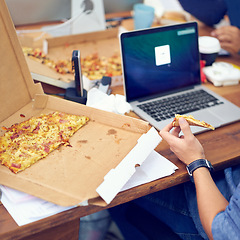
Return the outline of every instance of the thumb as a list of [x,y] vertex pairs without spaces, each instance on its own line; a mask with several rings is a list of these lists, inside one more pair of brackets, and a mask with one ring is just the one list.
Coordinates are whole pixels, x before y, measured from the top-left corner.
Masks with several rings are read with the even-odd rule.
[[187,121],[187,120],[182,117],[179,119],[179,124],[182,131],[185,136],[189,136],[193,135],[191,131],[190,127]]

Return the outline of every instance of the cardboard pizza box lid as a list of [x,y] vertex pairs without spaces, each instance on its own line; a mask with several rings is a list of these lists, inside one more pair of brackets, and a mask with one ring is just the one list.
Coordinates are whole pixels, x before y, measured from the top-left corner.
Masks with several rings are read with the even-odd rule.
[[16,34],[14,30],[14,26],[9,14],[8,10],[4,1],[0,1],[0,14],[1,20],[0,25],[1,39],[0,52],[2,60],[0,66],[0,87],[1,91],[0,98],[1,105],[0,112],[0,121],[2,121],[10,116],[25,105],[31,101],[36,93],[43,93],[43,91],[40,84],[34,84],[29,71],[20,46],[19,41]]
[[[0,1],[0,25],[1,39],[0,54],[2,61],[0,68],[0,99],[1,103],[0,114],[0,137],[4,134],[3,126],[9,127],[13,124],[24,121],[33,116],[37,116],[43,113],[48,113],[56,111],[88,116],[90,120],[87,124],[73,135],[70,140],[70,147],[63,146],[49,154],[47,157],[39,161],[27,169],[17,174],[12,173],[7,167],[0,165],[0,184],[10,187],[54,203],[63,206],[74,206],[91,199],[93,204],[95,198],[99,204],[99,195],[96,189],[103,183],[102,187],[99,191],[104,200],[104,192],[107,192],[106,201],[101,201],[101,204],[107,204],[116,194],[115,190],[110,196],[108,193],[113,190],[109,184],[109,172],[117,167],[121,161],[131,154],[130,162],[126,167],[131,169],[131,173],[129,176],[133,173],[132,169],[139,163],[137,154],[132,154],[132,150],[138,145],[139,141],[142,136],[152,134],[151,127],[147,122],[137,119],[88,107],[80,104],[44,94],[40,84],[35,84],[32,79],[13,24],[6,5],[4,1]],[[148,151],[153,150],[160,141],[160,136],[154,132],[155,138],[148,137],[145,141],[145,145],[149,147]],[[153,144],[148,144],[149,141],[153,141]],[[122,167],[120,167],[123,172],[126,170]],[[108,174],[107,180],[104,178]],[[117,171],[119,174],[119,167]]]

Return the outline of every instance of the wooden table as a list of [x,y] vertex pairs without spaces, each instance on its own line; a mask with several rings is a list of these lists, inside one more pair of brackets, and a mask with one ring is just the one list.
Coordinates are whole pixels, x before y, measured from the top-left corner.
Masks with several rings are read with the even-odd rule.
[[[78,239],[78,234],[80,222],[79,218],[104,209],[127,202],[140,197],[190,180],[185,167],[170,150],[166,142],[162,141],[156,149],[161,154],[179,167],[179,169],[172,175],[131,189],[118,194],[111,204],[106,207],[102,207],[91,205],[90,206],[78,207],[55,215],[36,222],[19,227],[6,210],[3,205],[0,205],[0,239],[17,240],[17,239],[28,240],[68,239],[69,240],[74,239],[74,240]],[[204,147],[207,159],[210,160],[216,170],[222,169],[226,167],[235,165],[240,163],[240,149],[239,145],[240,141],[240,121],[226,126],[219,128],[214,131],[210,131],[196,135],[197,137]],[[211,89],[240,107],[240,85],[223,87],[215,87],[209,83],[204,84]],[[43,89],[49,93],[63,92],[64,91],[55,87],[43,84]],[[227,58],[217,59],[220,60],[230,62],[240,65],[240,59],[229,57]],[[113,89],[113,93],[122,93],[124,89],[120,86]],[[203,27],[202,34],[209,33],[209,29]],[[136,117],[135,113],[130,113],[131,116]]]

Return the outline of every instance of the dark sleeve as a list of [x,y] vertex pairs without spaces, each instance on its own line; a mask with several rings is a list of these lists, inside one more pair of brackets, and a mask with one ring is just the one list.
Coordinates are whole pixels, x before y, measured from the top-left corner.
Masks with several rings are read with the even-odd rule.
[[226,14],[227,12],[227,8],[224,0],[179,0],[180,3],[184,9],[184,10],[188,12],[199,20],[203,22],[207,25],[212,26],[220,22]]
[[228,11],[228,15],[231,23],[231,25],[236,26],[239,28],[240,28],[240,1],[238,0],[225,0]]

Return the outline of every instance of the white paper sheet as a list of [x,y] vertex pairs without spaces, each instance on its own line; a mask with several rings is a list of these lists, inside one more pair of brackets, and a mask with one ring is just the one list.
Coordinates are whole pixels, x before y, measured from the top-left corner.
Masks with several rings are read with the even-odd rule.
[[129,181],[125,184],[121,191],[123,191],[143,184],[146,183],[168,176],[174,173],[178,168],[178,167],[161,155],[155,151],[152,151],[152,152],[148,157],[142,164],[141,166],[136,168],[136,171]]
[[[0,187],[3,193],[1,201],[16,223],[20,226],[36,221],[69,209],[73,208],[75,207],[65,207],[59,206],[41,199],[35,197],[25,193],[20,192],[10,188],[0,185]],[[138,166],[134,174],[121,190],[121,191],[126,190],[139,185],[173,174],[178,168],[168,160],[159,154],[155,151],[152,151],[146,160],[145,160],[139,168]]]
[[72,208],[74,207],[63,207],[46,201],[30,195],[10,188],[3,186],[0,185],[0,187],[2,191],[2,195],[1,202],[2,202],[4,206],[13,218],[18,225],[20,226],[39,220],[58,213]]

